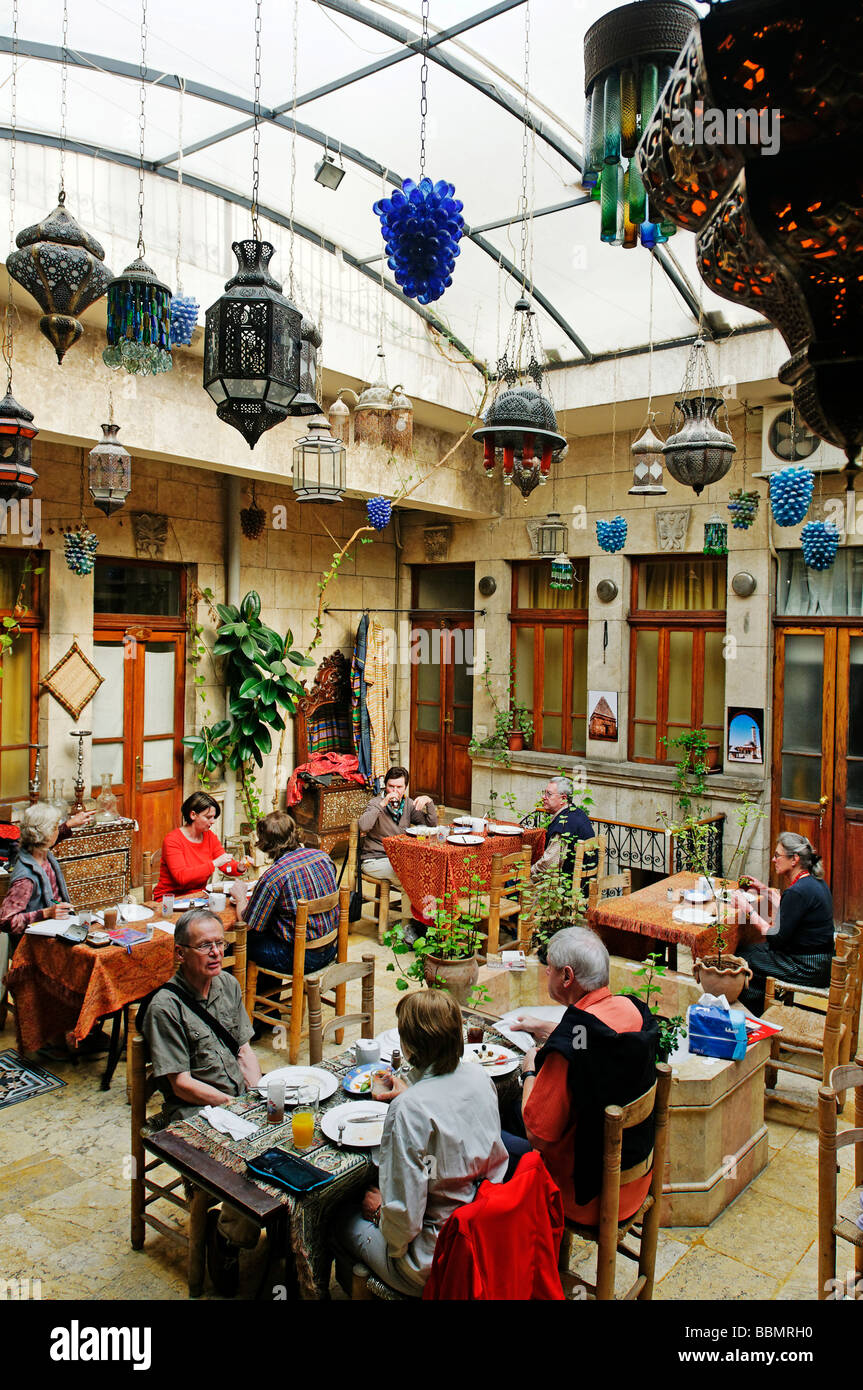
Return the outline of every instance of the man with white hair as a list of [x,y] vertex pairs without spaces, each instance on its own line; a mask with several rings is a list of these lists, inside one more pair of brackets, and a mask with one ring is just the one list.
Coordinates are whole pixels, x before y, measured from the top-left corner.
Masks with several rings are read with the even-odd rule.
[[572,806],[573,784],[570,778],[560,775],[550,779],[542,794],[542,809],[553,816],[545,830],[545,851],[531,868],[531,877],[535,879],[555,867],[560,866],[561,871],[571,877],[576,853],[576,843],[580,840],[588,840],[594,838],[594,831],[591,821],[582,809]]
[[[646,1004],[634,995],[612,995],[608,987],[609,955],[600,937],[588,929],[575,927],[555,933],[548,946],[548,993],[566,1009],[558,1024],[525,1017],[514,1020],[510,1027],[528,1032],[541,1044],[523,1057],[521,1122],[526,1138],[503,1132],[503,1142],[513,1157],[537,1148],[562,1194],[566,1216],[584,1225],[598,1224],[602,1175],[604,1111],[607,1104],[627,1105],[654,1084],[658,1023]],[[625,1169],[647,1157],[653,1146],[653,1118],[624,1132],[621,1166]],[[637,1211],[650,1186],[649,1174],[621,1187],[619,1214],[623,1220]],[[518,1128],[519,1117],[510,1117]]]

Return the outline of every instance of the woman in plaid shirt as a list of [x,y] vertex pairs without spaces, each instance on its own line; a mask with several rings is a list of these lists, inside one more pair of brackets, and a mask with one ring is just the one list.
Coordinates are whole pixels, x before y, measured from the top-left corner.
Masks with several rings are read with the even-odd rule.
[[[329,855],[317,849],[302,847],[294,818],[283,812],[273,812],[257,823],[257,846],[273,860],[254,886],[244,909],[237,912],[248,927],[247,948],[249,958],[260,966],[290,972],[293,966],[293,948],[297,903],[330,895],[337,890],[335,865]],[[310,919],[307,931],[307,940],[320,937],[335,929],[338,922],[338,908]],[[306,951],[305,974],[320,970],[335,959],[337,946],[333,943],[323,949]]]

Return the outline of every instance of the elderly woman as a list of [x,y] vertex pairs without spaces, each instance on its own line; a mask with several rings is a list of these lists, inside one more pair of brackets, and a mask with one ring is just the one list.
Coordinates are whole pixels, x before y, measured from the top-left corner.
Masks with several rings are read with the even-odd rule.
[[741,920],[751,923],[765,939],[739,949],[738,954],[745,959],[753,970],[753,978],[741,996],[741,1002],[753,1012],[760,1014],[764,1006],[765,981],[768,976],[802,986],[824,987],[829,983],[834,944],[834,925],[832,895],[825,882],[819,856],[807,838],[791,832],[784,832],[778,836],[772,862],[774,869],[785,889],[781,893],[752,878],[751,885],[767,904],[767,918],[759,915],[750,899],[738,892],[735,897]]
[[226,874],[235,874],[244,871],[246,860],[238,862],[227,853],[211,828],[221,812],[215,798],[204,792],[195,792],[184,801],[181,808],[182,826],[168,833],[163,840],[159,879],[154,891],[154,898],[159,901],[167,894],[182,896],[202,892],[214,871],[219,869]]
[[[298,902],[328,896],[338,891],[335,866],[330,856],[320,850],[303,847],[294,819],[285,812],[273,812],[257,823],[257,846],[273,861],[254,886],[244,906],[245,886],[238,884],[232,890],[238,914],[248,927],[247,944],[248,957],[262,967],[288,972],[292,971],[295,922]],[[334,930],[338,923],[338,908],[308,919],[307,940],[313,940]],[[306,950],[305,973],[320,970],[336,957],[336,943],[326,948]]]
[[495,1085],[483,1068],[463,1061],[462,1015],[449,993],[425,989],[402,997],[395,1009],[402,1051],[411,1066],[408,1085],[398,1080],[385,1092],[376,1084],[375,1097],[392,1099],[384,1124],[379,1163],[379,1185],[367,1189],[360,1210],[339,1214],[335,1233],[339,1278],[347,1279],[346,1256],[358,1259],[395,1289],[419,1298],[431,1271],[437,1235],[450,1213],[473,1201],[481,1181],[503,1182],[507,1167],[507,1153],[502,1143]]
[[80,812],[63,822],[61,814],[53,805],[37,803],[25,809],[20,822],[20,848],[11,871],[8,891],[0,909],[0,927],[12,934],[12,950],[28,926],[34,922],[65,917],[74,911],[61,866],[51,851],[57,842],[91,819],[93,812]]

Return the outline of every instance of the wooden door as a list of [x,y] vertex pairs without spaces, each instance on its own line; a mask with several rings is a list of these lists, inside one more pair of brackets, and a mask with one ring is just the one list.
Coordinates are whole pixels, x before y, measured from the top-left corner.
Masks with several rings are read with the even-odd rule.
[[93,796],[100,794],[102,773],[110,772],[121,813],[138,821],[140,831],[134,838],[132,882],[140,882],[142,852],[158,850],[166,833],[179,823],[179,810],[182,799],[185,640],[182,632],[137,627],[99,628],[94,639],[94,662],[106,678],[92,703],[93,752]]
[[863,628],[802,626],[777,629],[773,748],[773,842],[780,831],[789,830],[806,836],[821,854],[826,880],[833,893],[835,917],[840,921],[855,921],[863,916]]
[[429,618],[414,620],[412,635],[411,729],[411,795],[428,794],[438,803],[462,809],[469,809],[471,792],[471,763],[468,751],[472,727],[473,624],[471,620],[462,621]]

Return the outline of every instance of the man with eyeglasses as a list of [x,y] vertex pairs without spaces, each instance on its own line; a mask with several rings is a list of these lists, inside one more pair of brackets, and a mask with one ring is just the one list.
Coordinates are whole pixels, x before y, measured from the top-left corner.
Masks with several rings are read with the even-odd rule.
[[[253,1034],[239,985],[233,974],[223,971],[224,935],[221,919],[206,909],[192,909],[178,918],[174,936],[178,968],[171,982],[157,991],[138,1014],[138,1027],[146,1040],[155,1075],[164,1093],[166,1118],[170,1121],[191,1116],[204,1106],[223,1106],[261,1081],[261,1069],[250,1044]],[[229,1297],[236,1293],[239,1274],[238,1249],[253,1249],[259,1240],[259,1227],[226,1205],[218,1215],[211,1212],[207,1247],[210,1272],[217,1290]]]

